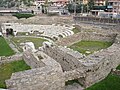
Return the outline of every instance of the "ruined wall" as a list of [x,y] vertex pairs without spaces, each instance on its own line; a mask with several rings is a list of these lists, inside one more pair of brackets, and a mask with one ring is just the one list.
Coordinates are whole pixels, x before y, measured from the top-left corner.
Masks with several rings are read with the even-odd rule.
[[12,56],[7,57],[3,56],[0,57],[0,64],[7,63],[14,61],[22,60],[23,58],[22,59],[22,54],[17,55],[19,54],[17,54]]
[[[93,54],[85,57],[78,58],[72,55],[65,49],[61,51],[61,48],[53,46],[52,47],[48,47],[44,48],[44,52],[48,54],[49,56],[53,58],[58,62],[60,63],[63,69],[64,70],[65,70],[64,74],[65,74],[66,81],[70,79],[70,80],[77,79],[78,79],[81,84],[83,84],[84,87],[88,87],[96,83],[97,82],[101,81],[103,79],[110,73],[112,69],[116,68],[120,63],[120,39],[118,35],[115,40],[115,43],[113,45],[106,49],[104,49]],[[101,37],[100,38],[99,40],[106,40]],[[72,51],[70,52],[74,52],[76,51]],[[114,39],[115,38],[111,39],[114,40]],[[63,58],[64,56],[65,60]],[[77,65],[76,66],[76,67],[73,66]],[[67,60],[67,64],[66,62]]]
[[[45,66],[38,68],[36,68],[29,70],[13,73],[10,79],[8,80],[6,80],[6,82],[7,88],[11,90],[11,89],[18,90],[64,90],[65,82],[64,74],[63,74],[60,64],[58,63],[54,60],[48,56],[46,54],[42,53],[45,57],[46,55],[46,59],[42,60],[43,63],[45,63]],[[32,58],[30,58],[26,60],[30,60],[30,62],[34,62]],[[26,53],[31,55],[28,56],[33,57],[30,53]],[[26,56],[25,56],[23,57],[28,57]]]
[[25,51],[23,55],[23,58],[28,65],[32,68],[38,68],[46,66],[45,65],[38,57],[33,54],[35,53],[33,53],[29,50],[27,51]]
[[88,61],[87,60],[91,61],[89,60],[94,60],[98,61],[98,62],[91,66],[90,65],[91,69],[90,68],[88,72],[86,72],[86,76],[85,83],[84,82],[85,87],[87,87],[95,83],[100,81],[105,78],[108,74],[120,64],[120,37],[118,34],[115,40],[115,43],[110,47],[99,52],[89,56],[90,57],[86,57],[84,60]]
[[71,45],[82,40],[91,41],[102,41],[113,42],[116,37],[116,34],[107,34],[103,33],[105,34],[97,33],[95,33],[91,32],[93,33],[87,32],[82,32],[75,34],[69,37],[64,38],[57,42],[55,43],[59,45],[66,46]]
[[98,60],[98,62],[91,66],[90,67],[92,68],[88,68],[88,71],[86,71],[86,76],[84,84],[85,87],[88,87],[93,84],[100,81],[106,77],[111,71],[112,70],[116,68],[120,63],[120,46],[115,44],[112,45],[112,46],[107,49],[106,49],[101,52],[99,52],[95,54],[91,55],[91,56],[84,59],[84,60],[88,61],[86,60],[92,60],[96,59],[97,62]]
[[62,88],[64,85],[64,79],[62,75],[63,75],[60,70],[56,68],[57,69],[55,69],[51,67],[45,66],[47,67],[39,68],[38,68],[30,70],[25,71],[12,74],[12,75],[11,79],[7,80],[6,81],[7,87],[8,89],[23,90],[63,90]]
[[[58,62],[59,62],[63,70],[63,71],[67,71],[77,69],[75,68],[81,67],[82,70],[84,66],[79,62],[80,57],[82,59],[84,56],[80,54],[77,55],[76,53],[76,57],[73,56],[72,53],[70,55],[69,53],[73,51],[71,51],[67,53],[64,51],[67,49],[63,48],[62,50],[62,47],[52,46],[54,47],[45,47],[43,51],[48,55]],[[76,58],[78,56],[79,59]]]

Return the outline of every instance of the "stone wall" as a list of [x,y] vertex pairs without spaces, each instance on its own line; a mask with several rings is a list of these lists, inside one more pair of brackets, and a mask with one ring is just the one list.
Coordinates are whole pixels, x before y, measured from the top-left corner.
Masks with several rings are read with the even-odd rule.
[[120,76],[120,70],[114,70],[116,71],[112,71],[112,74]]
[[103,50],[104,51],[99,52],[87,57],[88,58],[83,59],[91,63],[90,61],[94,61],[95,59],[95,63],[92,65],[88,67],[92,67],[90,68],[92,69],[88,68],[88,70],[86,72],[86,76],[85,81],[83,85],[86,87],[88,87],[95,83],[100,81],[106,77],[111,71],[112,70],[116,68],[120,63],[120,54],[119,56],[120,52],[120,46],[116,44],[113,44],[112,46],[107,49]]
[[[64,74],[63,74],[60,64],[58,63],[54,60],[48,56],[44,53],[39,51],[40,52],[35,53],[31,53],[31,51],[27,50],[29,51],[24,52],[24,59],[27,59],[25,60],[29,65],[36,66],[40,66],[40,67],[37,67],[33,69],[19,72],[13,73],[10,79],[6,81],[7,88],[11,90],[11,89],[16,90],[64,90],[65,82]],[[43,59],[40,60],[36,63],[38,64],[32,63],[37,61],[36,60],[35,58],[40,55],[42,54]],[[41,67],[40,65],[41,65],[41,62],[44,63],[44,66]],[[36,56],[33,55],[36,54]],[[30,58],[27,58],[28,57]]]
[[22,60],[23,58],[22,59],[22,54],[17,55],[19,54],[17,54],[12,56],[7,57],[3,56],[0,57],[0,64],[7,63],[14,61]]
[[[63,71],[67,71],[77,69],[75,68],[81,67],[83,69],[84,66],[79,62],[78,57],[80,59],[81,57],[81,60],[84,56],[80,54],[74,53],[70,53],[73,51],[70,51],[69,50],[69,49],[61,47],[54,46],[52,47],[45,47],[43,50],[45,53],[54,59],[58,62],[59,62],[63,70]],[[64,51],[68,51],[70,52],[67,53]],[[71,55],[74,54],[75,54],[75,55]],[[76,57],[74,56],[76,55]]]
[[6,82],[8,89],[21,90],[63,90],[62,87],[64,87],[64,79],[59,68],[55,68],[55,69],[49,66],[44,66],[46,67],[38,68],[34,69],[25,71],[12,74],[12,75],[11,79],[7,80],[6,81]]
[[116,37],[116,34],[109,34],[103,33],[105,34],[99,33],[95,33],[91,32],[93,33],[87,32],[82,32],[75,34],[69,37],[64,38],[57,42],[55,43],[62,46],[66,46],[71,45],[82,40],[91,41],[102,41],[113,42]]
[[45,65],[37,56],[36,57],[34,53],[33,53],[29,50],[27,51],[25,51],[23,55],[23,58],[28,65],[32,68],[38,68],[46,66]]
[[[55,46],[57,45],[52,45],[51,47],[45,46],[47,47],[44,47],[43,51],[51,57],[55,59],[55,60],[61,64],[62,68],[65,72],[64,72],[66,79],[66,81],[70,79],[78,79],[81,84],[83,84],[84,87],[88,87],[96,83],[97,82],[101,81],[103,79],[110,73],[112,69],[116,68],[120,63],[120,42],[119,44],[120,40],[118,35],[115,40],[115,36],[117,35],[109,36],[108,34],[108,37],[104,37],[101,35],[100,39],[98,38],[94,38],[97,40],[99,39],[101,41],[109,40],[113,37],[112,41],[116,41],[115,42],[113,45],[106,49],[104,49],[93,54],[85,57],[81,56],[78,53],[76,54],[75,55],[76,51],[72,51],[71,49],[67,49],[66,51],[66,48]],[[90,37],[91,38],[93,36],[90,36]],[[79,57],[76,56],[78,55]],[[92,35],[94,34],[90,34]]]

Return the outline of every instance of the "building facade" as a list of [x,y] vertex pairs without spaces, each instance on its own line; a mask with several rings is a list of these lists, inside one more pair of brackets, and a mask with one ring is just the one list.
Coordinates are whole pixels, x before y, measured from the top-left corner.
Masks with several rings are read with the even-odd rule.
[[94,0],[95,6],[105,6],[106,0]]
[[120,14],[120,0],[108,0],[108,8],[107,6],[108,10],[109,11],[115,13]]

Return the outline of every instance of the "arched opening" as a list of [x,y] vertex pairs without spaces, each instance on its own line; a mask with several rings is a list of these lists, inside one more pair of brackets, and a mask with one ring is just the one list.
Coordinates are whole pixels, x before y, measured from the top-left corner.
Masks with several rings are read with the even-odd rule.
[[8,28],[7,30],[6,28],[6,35],[14,35],[13,30],[12,28]]
[[57,37],[63,38],[63,36],[61,34]]

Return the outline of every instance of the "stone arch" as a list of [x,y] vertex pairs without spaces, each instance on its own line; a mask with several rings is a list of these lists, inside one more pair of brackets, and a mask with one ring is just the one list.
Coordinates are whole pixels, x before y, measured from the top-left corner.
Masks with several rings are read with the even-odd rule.
[[63,35],[59,34],[58,37],[63,38]]
[[7,28],[6,31],[6,35],[14,35],[13,30],[12,28]]
[[54,41],[58,40],[58,37],[56,36],[51,37],[54,39],[52,40],[56,40]]

